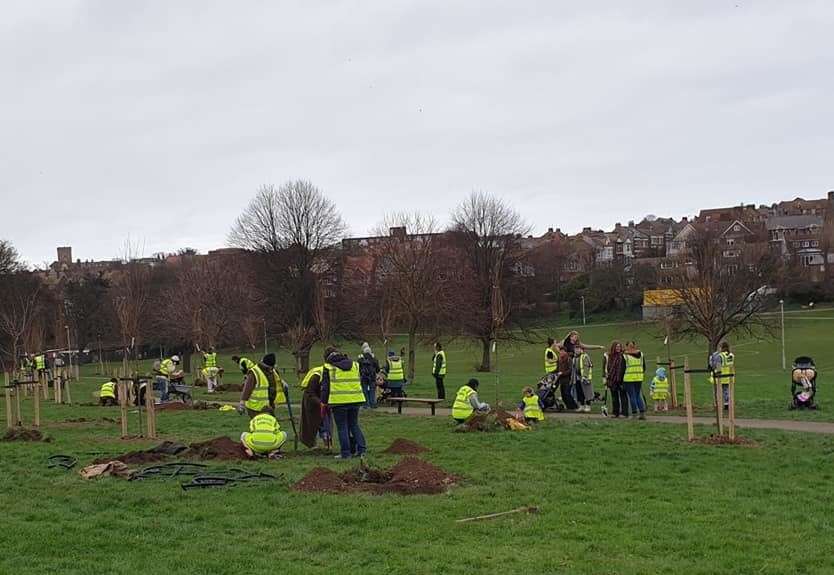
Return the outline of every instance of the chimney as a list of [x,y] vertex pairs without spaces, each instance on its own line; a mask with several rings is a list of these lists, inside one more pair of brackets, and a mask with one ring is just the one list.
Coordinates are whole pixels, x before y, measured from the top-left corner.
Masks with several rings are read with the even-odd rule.
[[634,228],[635,224],[636,223],[632,220],[631,219],[628,223],[628,227],[630,228]]
[[682,219],[682,223],[688,223],[688,217],[684,216]]
[[584,227],[582,231],[584,233],[591,233],[591,228],[589,227]]
[[65,264],[69,265],[72,264],[72,247],[57,247],[57,257],[58,263]]
[[554,229],[552,227],[548,228],[548,234],[552,234],[554,233]]
[[403,225],[398,227],[393,227],[389,229],[390,236],[396,238],[401,239],[405,239],[407,234],[406,233],[406,229]]

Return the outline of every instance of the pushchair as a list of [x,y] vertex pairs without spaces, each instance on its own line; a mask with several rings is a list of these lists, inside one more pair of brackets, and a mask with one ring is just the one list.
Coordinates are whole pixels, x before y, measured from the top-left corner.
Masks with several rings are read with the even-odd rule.
[[816,390],[817,370],[813,359],[806,356],[800,356],[794,360],[791,378],[791,392],[792,400],[788,409],[810,409],[812,410],[817,408],[815,401]]
[[557,381],[557,377],[555,373],[549,373],[537,383],[536,392],[540,399],[545,411],[564,411],[565,407],[559,396],[559,385]]

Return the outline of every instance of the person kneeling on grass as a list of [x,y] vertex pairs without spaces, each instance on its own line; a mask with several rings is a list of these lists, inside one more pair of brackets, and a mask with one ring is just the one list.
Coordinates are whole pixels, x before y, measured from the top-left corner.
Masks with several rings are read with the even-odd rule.
[[528,386],[523,389],[523,397],[521,402],[519,403],[518,408],[523,415],[525,422],[530,423],[541,421],[545,419],[542,402],[538,395],[534,391],[532,387]]
[[117,399],[116,390],[118,382],[117,378],[112,378],[107,382],[102,385],[99,392],[100,404],[102,406],[113,406],[117,405]]
[[278,422],[273,415],[266,413],[261,413],[252,418],[249,423],[249,432],[245,432],[241,434],[241,442],[245,451],[249,457],[275,457],[287,439],[287,433],[281,430]]
[[479,381],[473,378],[469,380],[468,384],[461,387],[458,391],[452,409],[452,417],[457,423],[462,423],[467,419],[475,412],[484,413],[489,412],[490,406],[486,403],[480,403],[477,392],[479,385]]

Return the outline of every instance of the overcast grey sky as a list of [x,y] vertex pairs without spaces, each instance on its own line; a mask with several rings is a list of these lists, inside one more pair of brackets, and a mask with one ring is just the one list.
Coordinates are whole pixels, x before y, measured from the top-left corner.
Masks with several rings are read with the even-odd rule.
[[540,234],[550,226],[573,232],[585,225],[606,227],[651,213],[681,217],[705,207],[823,196],[834,187],[834,1],[768,0],[465,2],[450,1],[273,2],[4,0],[0,5],[0,193],[3,217],[0,236],[12,240],[27,261],[35,265],[54,260],[57,245],[73,245],[75,258],[117,257],[126,237],[143,242],[145,255],[190,246],[203,251],[224,245],[229,226],[261,184],[309,178],[336,202],[354,234],[365,234],[388,211],[422,209],[445,221],[451,208],[474,188],[501,195],[515,206]]

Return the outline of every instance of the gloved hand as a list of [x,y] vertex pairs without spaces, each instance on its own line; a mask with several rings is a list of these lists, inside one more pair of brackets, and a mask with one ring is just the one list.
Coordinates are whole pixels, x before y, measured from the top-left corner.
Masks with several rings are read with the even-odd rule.
[[242,401],[238,403],[237,408],[236,408],[239,414],[243,415],[245,412],[246,411],[245,408],[244,401],[243,403]]
[[320,415],[322,419],[326,419],[328,412],[328,407],[326,404],[322,403],[320,406]]

